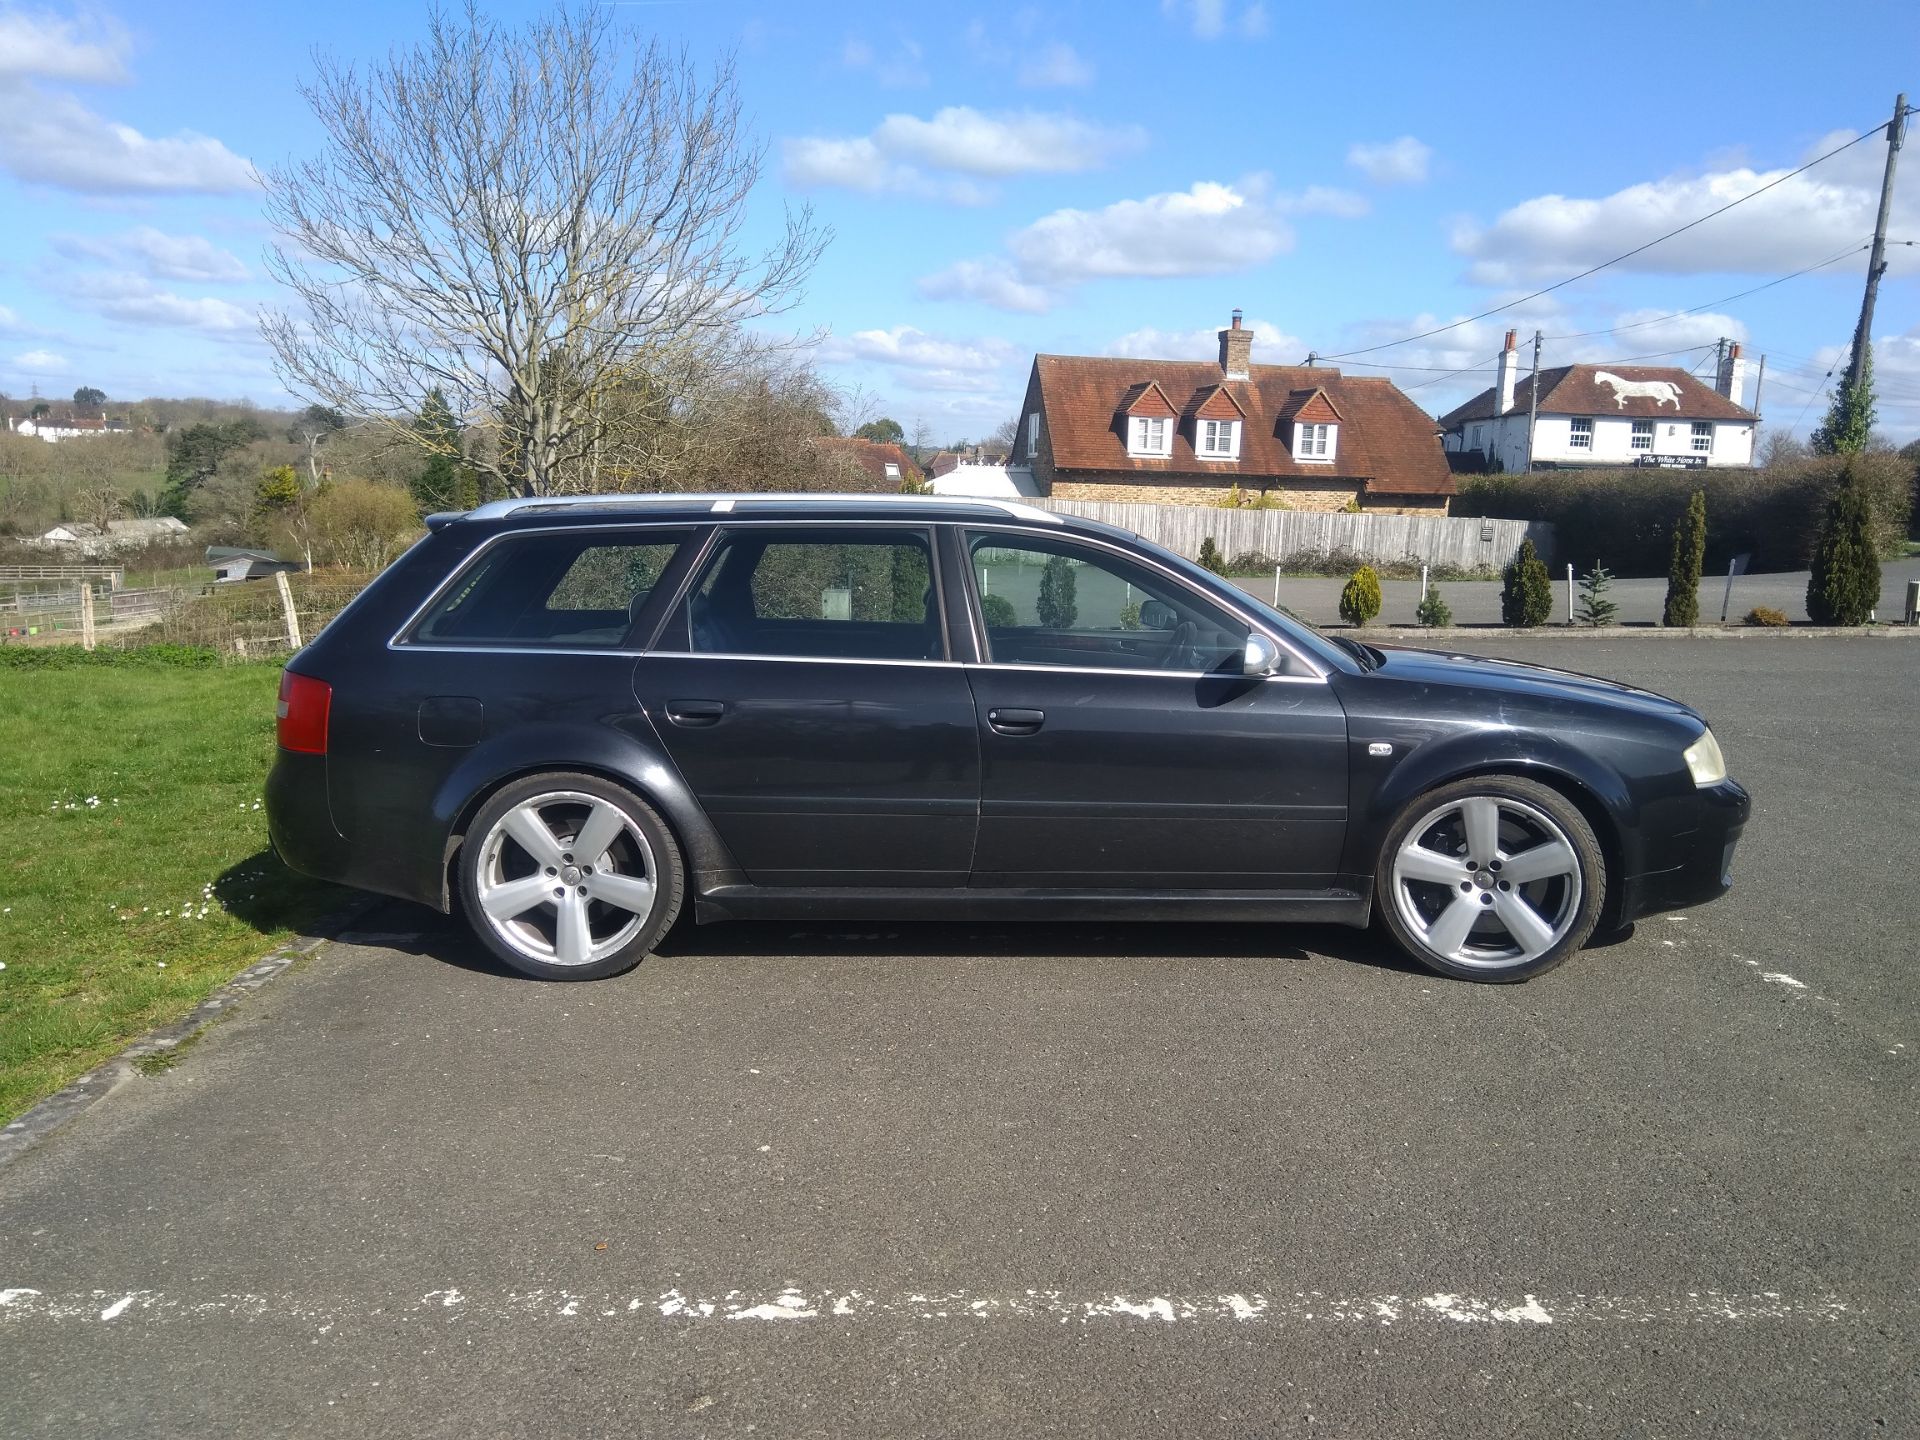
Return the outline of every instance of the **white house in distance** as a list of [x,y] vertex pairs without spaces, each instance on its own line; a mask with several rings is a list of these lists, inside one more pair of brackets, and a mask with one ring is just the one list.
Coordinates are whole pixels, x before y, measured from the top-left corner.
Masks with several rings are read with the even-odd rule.
[[90,557],[176,540],[189,534],[189,527],[175,516],[111,520],[105,533],[91,523],[63,522],[38,537],[37,543],[45,548],[69,549]]
[[11,416],[6,419],[9,432],[26,438],[38,438],[48,443],[114,432],[118,426],[117,422],[109,422],[103,414],[97,418],[71,416],[57,419],[50,417],[17,420]]
[[[1532,424],[1533,468],[1650,465],[1688,467],[1751,466],[1757,416],[1742,406],[1746,365],[1738,342],[1726,347],[1712,389],[1677,367],[1578,364],[1539,370],[1537,420]],[[1441,418],[1443,444],[1457,468],[1517,472],[1527,470],[1532,378],[1520,376],[1515,331],[1507,331],[1493,386]]]

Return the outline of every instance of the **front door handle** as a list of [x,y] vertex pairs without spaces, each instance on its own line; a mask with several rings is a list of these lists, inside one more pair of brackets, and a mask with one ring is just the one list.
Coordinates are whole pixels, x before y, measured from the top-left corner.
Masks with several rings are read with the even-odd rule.
[[997,733],[1008,736],[1026,736],[1038,732],[1044,724],[1045,714],[1043,710],[1019,708],[996,708],[988,712],[988,725]]
[[667,701],[665,708],[666,714],[671,722],[684,728],[702,728],[717,724],[725,713],[726,705],[722,702],[712,700],[684,699]]

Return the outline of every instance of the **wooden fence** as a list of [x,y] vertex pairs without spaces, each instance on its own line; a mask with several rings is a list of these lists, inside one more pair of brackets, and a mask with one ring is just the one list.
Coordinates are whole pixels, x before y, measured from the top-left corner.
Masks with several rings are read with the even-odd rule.
[[1518,520],[1224,508],[1048,499],[1031,502],[1052,510],[1121,526],[1189,558],[1197,557],[1203,540],[1211,537],[1224,557],[1254,552],[1279,562],[1293,556],[1346,554],[1370,561],[1450,564],[1466,570],[1502,567],[1512,560],[1524,539],[1531,538],[1544,559],[1551,563],[1554,540],[1552,524]]
[[87,582],[94,589],[119,590],[124,583],[125,571],[123,566],[109,565],[42,565],[8,564],[0,566],[0,586],[15,587],[26,585],[65,589]]

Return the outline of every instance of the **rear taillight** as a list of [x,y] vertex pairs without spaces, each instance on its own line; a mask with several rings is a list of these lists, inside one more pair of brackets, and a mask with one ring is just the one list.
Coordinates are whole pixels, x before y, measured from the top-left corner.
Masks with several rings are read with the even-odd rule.
[[325,682],[287,670],[283,671],[277,707],[277,740],[280,748],[297,753],[325,755],[327,749],[331,686]]

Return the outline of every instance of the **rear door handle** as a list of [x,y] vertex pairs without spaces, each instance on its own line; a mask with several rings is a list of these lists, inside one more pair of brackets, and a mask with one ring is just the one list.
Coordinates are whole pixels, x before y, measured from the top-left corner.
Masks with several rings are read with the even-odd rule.
[[1009,736],[1025,736],[1038,732],[1044,724],[1045,714],[1043,710],[1020,708],[996,708],[988,712],[988,725],[997,733]]
[[717,724],[725,714],[726,703],[712,700],[684,699],[668,701],[665,706],[666,715],[672,723],[685,728],[702,728]]

